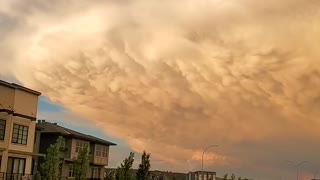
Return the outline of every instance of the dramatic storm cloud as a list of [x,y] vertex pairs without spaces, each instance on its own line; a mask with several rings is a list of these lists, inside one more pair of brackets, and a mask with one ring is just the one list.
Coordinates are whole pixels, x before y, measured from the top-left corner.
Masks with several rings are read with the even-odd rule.
[[[219,148],[213,149],[206,154],[206,169],[214,169],[220,172],[236,172],[244,176],[268,179],[284,176],[293,169],[282,162],[286,159],[298,161],[305,160],[320,163],[319,151],[320,105],[320,53],[319,49],[320,35],[320,0],[271,0],[267,1],[247,0],[165,0],[161,1],[151,0],[93,0],[89,1],[79,0],[32,1],[2,0],[0,4],[0,74],[12,77],[29,87],[39,90],[53,102],[60,104],[72,112],[95,123],[108,134],[125,140],[133,150],[139,152],[146,149],[155,158],[163,161],[165,166],[181,171],[196,170],[200,168],[202,149],[211,144],[220,144]],[[315,164],[304,169],[306,173],[314,171]]]

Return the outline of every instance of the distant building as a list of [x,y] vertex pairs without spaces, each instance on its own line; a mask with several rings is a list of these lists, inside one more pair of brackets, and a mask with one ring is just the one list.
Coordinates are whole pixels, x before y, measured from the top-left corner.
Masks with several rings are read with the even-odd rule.
[[[186,173],[181,173],[168,171],[150,170],[150,180],[186,180]],[[107,177],[106,180],[110,180],[115,179],[116,171],[118,169],[114,168],[107,168],[106,171],[107,175],[105,176]],[[137,169],[130,169],[130,174],[134,176],[136,175]]]
[[184,173],[171,172],[167,171],[163,171],[153,170],[155,171],[150,171],[150,178],[153,180],[186,180],[186,174]]
[[60,165],[60,177],[69,177],[71,180],[74,175],[72,166],[73,159],[77,157],[79,151],[87,146],[89,147],[90,163],[90,168],[86,178],[95,179],[103,179],[104,177],[105,166],[109,165],[108,164],[109,152],[109,147],[117,144],[113,143],[93,136],[84,134],[61,126],[55,123],[46,122],[45,120],[39,120],[36,127],[42,129],[41,133],[40,148],[40,153],[46,153],[47,148],[51,145],[55,143],[59,136],[62,136],[64,139],[63,146],[61,149],[61,154],[63,158]]
[[194,172],[189,172],[187,175],[187,180],[216,180],[216,172],[208,171],[203,171],[203,174],[202,171],[196,171]]
[[0,173],[0,179],[5,176],[9,179],[20,179],[23,175],[32,174],[34,159],[38,154],[34,152],[34,146],[35,132],[36,120],[38,101],[38,97],[41,93],[16,84],[10,83],[0,80]]

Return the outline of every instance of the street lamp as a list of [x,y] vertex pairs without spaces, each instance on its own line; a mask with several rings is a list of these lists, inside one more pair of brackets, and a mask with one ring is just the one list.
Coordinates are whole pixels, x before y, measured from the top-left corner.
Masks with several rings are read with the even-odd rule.
[[296,167],[297,175],[297,180],[299,180],[299,167],[308,162],[309,161],[304,161],[300,163],[296,164],[292,161],[288,161],[288,160],[285,162],[292,164]]
[[203,164],[203,160],[204,154],[209,148],[214,147],[218,147],[218,145],[211,145],[207,147],[206,147],[203,152],[202,155],[202,174],[201,172],[202,176],[202,179],[204,180],[204,175]]
[[314,174],[314,179],[316,179],[316,175],[317,175],[320,169],[318,169]]

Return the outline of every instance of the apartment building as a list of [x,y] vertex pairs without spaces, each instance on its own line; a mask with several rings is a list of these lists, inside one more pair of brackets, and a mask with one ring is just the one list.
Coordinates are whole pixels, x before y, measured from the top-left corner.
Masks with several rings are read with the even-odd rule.
[[189,172],[187,175],[187,180],[216,180],[216,172],[208,171],[196,171],[194,172]]
[[27,88],[16,84],[10,83],[0,80],[0,173],[1,171],[0,177],[8,176],[12,180],[11,176],[17,177],[15,175],[32,174],[32,162],[33,156],[35,156],[33,147],[34,147],[36,120],[38,102],[39,92]]
[[105,168],[108,164],[109,152],[109,147],[117,144],[113,143],[96,137],[78,132],[61,126],[55,123],[46,122],[45,120],[39,120],[37,124],[37,128],[42,128],[41,135],[40,146],[39,153],[45,153],[50,144],[54,144],[60,135],[64,138],[63,146],[61,149],[61,153],[62,159],[60,165],[60,177],[70,177],[67,179],[71,179],[74,177],[72,161],[77,158],[78,152],[85,147],[89,147],[90,164],[90,168],[86,178],[93,179],[104,179],[104,172]]

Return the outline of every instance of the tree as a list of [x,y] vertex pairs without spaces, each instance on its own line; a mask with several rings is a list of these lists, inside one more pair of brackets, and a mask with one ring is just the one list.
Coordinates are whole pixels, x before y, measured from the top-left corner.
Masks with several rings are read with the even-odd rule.
[[73,169],[75,177],[76,180],[85,180],[86,178],[87,173],[89,169],[89,157],[88,146],[83,147],[85,148],[80,149],[80,150],[77,157],[73,162]]
[[150,154],[146,154],[145,150],[142,155],[141,164],[140,164],[138,169],[136,173],[137,180],[148,180],[150,176],[150,172],[149,171],[151,166],[150,163]]
[[241,176],[240,178],[239,176],[238,180],[242,180]]
[[62,144],[63,140],[64,139],[60,136],[57,140],[55,144],[51,144],[50,146],[47,150],[47,152],[44,163],[42,165],[41,163],[41,168],[43,176],[48,180],[53,180],[57,178],[59,174],[60,153],[60,148]]
[[232,173],[231,178],[231,180],[235,180],[236,179],[235,174]]
[[227,172],[224,176],[223,180],[228,180],[228,174]]
[[132,177],[130,173],[130,168],[131,170],[134,160],[134,153],[132,152],[131,151],[129,157],[124,160],[123,163],[121,163],[120,167],[117,168],[116,175],[116,180],[130,180]]

